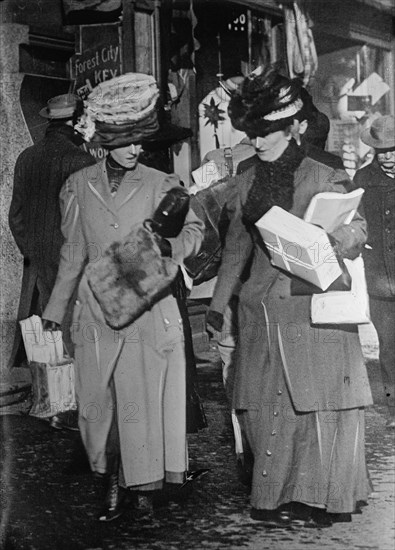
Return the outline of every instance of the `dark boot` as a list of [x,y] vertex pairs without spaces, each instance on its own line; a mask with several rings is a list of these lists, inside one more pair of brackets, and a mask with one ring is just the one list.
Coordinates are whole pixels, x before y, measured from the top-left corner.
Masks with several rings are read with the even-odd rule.
[[250,516],[253,520],[262,522],[263,525],[268,528],[285,528],[291,526],[291,519],[289,514],[285,511],[280,508],[274,510],[260,509],[252,508]]
[[118,474],[112,474],[109,476],[108,487],[107,492],[103,508],[100,513],[98,517],[98,521],[108,522],[112,521],[119,517],[124,513],[125,509],[125,492],[118,484]]

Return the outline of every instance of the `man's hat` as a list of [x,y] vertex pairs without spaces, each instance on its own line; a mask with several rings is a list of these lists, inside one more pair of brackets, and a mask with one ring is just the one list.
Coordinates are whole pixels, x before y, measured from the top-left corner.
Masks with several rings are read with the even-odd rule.
[[372,122],[371,126],[363,131],[360,138],[362,142],[376,149],[388,149],[395,148],[395,121],[394,116],[389,115],[379,117]]
[[43,117],[49,119],[63,119],[72,118],[77,105],[79,98],[72,94],[62,94],[52,98],[47,101],[47,106],[40,110],[39,114]]

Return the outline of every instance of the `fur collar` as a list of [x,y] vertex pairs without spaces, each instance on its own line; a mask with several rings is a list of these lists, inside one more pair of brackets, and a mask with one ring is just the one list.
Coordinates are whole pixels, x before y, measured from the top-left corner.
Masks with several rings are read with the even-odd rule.
[[295,141],[292,139],[289,145],[280,158],[272,162],[261,161],[257,156],[254,157],[255,165],[255,172],[253,181],[245,202],[242,207],[243,217],[247,223],[253,224],[261,218],[272,206],[276,205],[288,211],[292,208],[293,203],[294,183],[294,173],[301,163],[305,155],[302,150],[298,147]]

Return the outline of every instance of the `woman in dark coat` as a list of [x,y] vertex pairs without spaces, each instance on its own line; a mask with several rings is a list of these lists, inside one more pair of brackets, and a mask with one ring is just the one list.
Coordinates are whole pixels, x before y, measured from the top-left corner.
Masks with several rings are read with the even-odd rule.
[[[231,221],[208,319],[209,324],[217,330],[221,329],[224,309],[248,260],[252,260],[249,277],[243,285],[239,297],[239,342],[237,350],[233,402],[253,453],[254,459],[251,499],[253,519],[260,520],[268,526],[287,525],[295,516],[305,518],[311,525],[329,525],[335,520],[350,519],[359,501],[366,501],[370,490],[364,455],[364,407],[373,403],[356,326],[312,326],[310,319],[310,295],[292,295],[293,276],[271,265],[268,253],[254,223],[275,204],[302,218],[312,196],[321,191],[345,192],[347,174],[306,157],[291,137],[290,129],[294,115],[303,107],[297,84],[271,70],[246,78],[241,94],[234,96],[230,104],[233,124],[247,133],[252,140],[257,152],[244,173],[231,180],[232,189],[227,205]],[[366,221],[358,213],[349,225],[341,227],[329,236],[338,256],[352,259],[359,255],[366,239]]]

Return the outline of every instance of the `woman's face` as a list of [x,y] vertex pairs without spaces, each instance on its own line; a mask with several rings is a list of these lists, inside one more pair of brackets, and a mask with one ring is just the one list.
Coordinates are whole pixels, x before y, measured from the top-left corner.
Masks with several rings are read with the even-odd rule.
[[136,167],[137,163],[141,150],[141,144],[131,144],[124,147],[117,148],[110,151],[110,156],[119,164],[125,168],[132,169]]
[[258,137],[251,139],[253,145],[260,160],[268,162],[272,162],[278,159],[283,154],[289,143],[291,136],[288,131],[280,130],[269,134],[264,137]]

